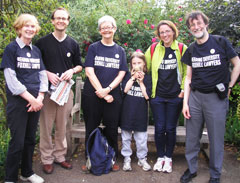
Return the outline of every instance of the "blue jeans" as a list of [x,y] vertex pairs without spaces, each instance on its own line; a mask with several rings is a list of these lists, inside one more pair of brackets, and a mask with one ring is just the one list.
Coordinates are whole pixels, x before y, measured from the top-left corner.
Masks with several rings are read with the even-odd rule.
[[155,125],[155,143],[157,150],[157,155],[158,157],[162,157],[166,156],[170,158],[171,158],[173,153],[176,141],[176,127],[179,116],[182,109],[183,98],[177,98],[179,97],[173,98],[164,98],[157,96],[155,98],[151,99],[150,103],[153,115],[153,117]]

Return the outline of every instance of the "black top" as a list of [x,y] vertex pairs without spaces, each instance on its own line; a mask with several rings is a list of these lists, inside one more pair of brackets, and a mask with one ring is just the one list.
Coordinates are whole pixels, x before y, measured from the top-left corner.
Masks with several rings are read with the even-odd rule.
[[[128,131],[140,131],[142,132],[147,131],[148,119],[148,104],[142,93],[141,89],[138,83],[135,81],[132,86],[130,90],[126,93],[123,100],[121,116],[120,125],[121,129]],[[147,91],[148,96],[150,97],[151,95],[151,76],[147,75],[146,74],[143,81]],[[132,75],[128,72],[125,77],[122,84],[123,90],[131,76]]]
[[[21,49],[17,42],[13,41],[8,45],[7,46],[4,51],[1,65],[1,69],[8,68],[9,68],[15,71],[17,79],[26,87],[28,92],[32,94],[35,98],[37,96],[40,88],[40,83],[39,72],[45,69],[43,63],[40,50],[35,46],[33,44],[32,48],[32,50],[30,46],[26,46]],[[12,95],[11,91],[6,86],[6,93]]]
[[67,70],[68,70],[78,65],[82,65],[81,61],[79,45],[78,44],[75,40],[68,36],[61,42],[60,42],[54,37],[52,33],[49,34],[41,38],[37,41],[36,46],[41,50],[43,61],[47,71],[49,71],[59,75],[59,76]]
[[170,48],[165,48],[165,54],[163,59],[159,67],[158,71],[158,75],[157,92],[156,94],[161,97],[168,98],[173,98],[178,96],[178,95],[181,91],[180,85],[178,82],[177,66],[178,67],[176,56],[174,50],[173,50],[169,47]]
[[188,65],[192,67],[192,76],[191,87],[203,91],[210,91],[214,90],[215,86],[220,83],[224,83],[225,84],[229,83],[230,79],[229,66],[229,59],[230,59],[238,55],[234,50],[229,41],[223,37],[222,37],[225,42],[225,47],[221,46],[213,36],[209,34],[209,39],[203,44],[197,44],[197,42],[193,43],[193,45],[188,48],[182,58],[181,61]]
[[[116,78],[120,70],[121,71],[127,71],[128,69],[127,67],[126,54],[123,48],[116,44],[112,46],[106,46],[101,43],[101,40],[90,45],[84,66],[87,67],[93,67],[96,75],[103,88],[108,87],[111,82]],[[92,96],[96,95],[94,87],[91,84],[88,78],[87,78],[85,82],[83,94],[90,96]],[[120,87],[118,86],[109,93],[113,95],[114,99],[121,96],[121,94]]]

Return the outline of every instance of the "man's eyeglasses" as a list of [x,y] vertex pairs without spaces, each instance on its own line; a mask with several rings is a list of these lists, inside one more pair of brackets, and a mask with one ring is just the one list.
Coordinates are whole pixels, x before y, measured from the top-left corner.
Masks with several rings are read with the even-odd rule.
[[68,18],[62,17],[54,17],[54,19],[60,21],[60,20],[64,21],[68,20]]

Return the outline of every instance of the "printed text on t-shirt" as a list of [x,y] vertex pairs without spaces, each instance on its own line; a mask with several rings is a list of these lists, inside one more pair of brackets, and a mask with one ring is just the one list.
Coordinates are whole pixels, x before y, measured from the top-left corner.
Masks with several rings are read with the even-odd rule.
[[211,55],[203,57],[192,57],[192,67],[195,68],[208,67],[213,66],[217,66],[221,65],[220,56],[219,54],[213,54],[215,55]]
[[100,66],[104,67],[111,68],[119,69],[120,65],[119,66],[120,60],[118,59],[112,58],[99,56],[95,56],[94,65],[95,66]]
[[17,68],[30,69],[40,69],[40,59],[38,58],[31,58],[21,57],[17,57]]

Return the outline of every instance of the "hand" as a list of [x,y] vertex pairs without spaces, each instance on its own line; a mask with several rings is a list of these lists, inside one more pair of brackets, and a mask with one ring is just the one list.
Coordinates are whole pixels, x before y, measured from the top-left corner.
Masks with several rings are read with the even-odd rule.
[[29,107],[29,108],[27,112],[36,112],[40,110],[41,110],[41,109],[43,105],[42,100],[39,96],[38,98],[35,98],[28,103],[27,107]]
[[66,80],[70,80],[72,77],[74,73],[74,70],[72,69],[70,69],[66,71],[61,75],[60,79],[61,81]]
[[112,95],[108,95],[103,98],[108,102],[106,103],[112,103],[114,99]]
[[107,96],[110,91],[110,89],[108,86],[107,88],[103,88],[96,91],[95,90],[96,95],[100,98],[105,98],[103,97]]
[[57,74],[47,71],[48,80],[50,81],[52,85],[57,86],[59,84],[60,80],[60,79]]
[[184,93],[185,92],[181,91],[178,96],[178,98],[183,98],[184,97]]
[[135,81],[138,77],[138,72],[136,72],[133,68],[131,72],[131,77],[134,78]]
[[141,83],[143,81],[145,74],[144,72],[140,71],[136,72],[138,73],[138,78],[137,78]]
[[189,106],[187,104],[183,104],[183,107],[182,112],[184,116],[186,119],[190,119],[191,117],[189,109]]

